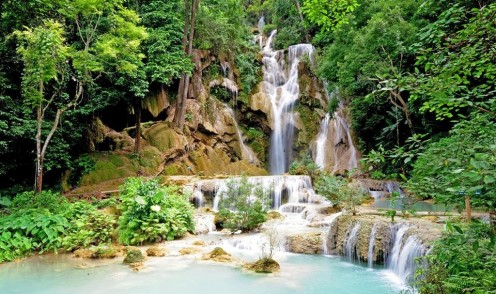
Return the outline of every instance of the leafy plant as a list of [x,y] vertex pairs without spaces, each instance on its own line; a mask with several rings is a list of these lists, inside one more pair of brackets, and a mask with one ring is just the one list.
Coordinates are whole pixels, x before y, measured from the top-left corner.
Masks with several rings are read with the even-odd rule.
[[163,187],[159,185],[157,180],[152,180],[146,181],[141,178],[129,178],[120,188],[120,199],[122,203],[122,214],[119,219],[119,237],[121,242],[132,245],[141,244],[148,242],[157,242],[163,240],[172,240],[177,237],[183,236],[186,232],[194,230],[193,211],[193,207],[189,202],[187,197],[179,192],[179,188],[175,186],[169,186]]
[[319,177],[317,181],[315,186],[316,192],[325,197],[335,204],[339,204],[344,208],[350,210],[354,215],[356,212],[356,206],[360,204],[365,196],[365,192],[359,187],[353,185],[343,178],[326,174]]
[[58,193],[56,193],[49,191],[42,191],[41,193],[37,193],[30,191],[19,194],[15,196],[11,204],[12,207],[16,209],[46,209],[52,213],[61,213],[68,209],[69,204],[66,198]]
[[0,262],[6,261],[10,261],[14,259],[19,258],[36,251],[43,252],[49,250],[57,251],[62,245],[62,236],[66,233],[69,223],[66,218],[59,214],[53,214],[45,209],[20,209],[13,214],[0,218]]
[[446,230],[442,238],[435,243],[430,253],[422,259],[427,264],[417,270],[417,277],[416,286],[420,293],[432,294],[435,293],[494,293],[496,284],[496,274],[494,270],[496,263],[496,252],[495,247],[496,241],[496,237],[490,225],[476,222],[468,226],[464,226],[454,223],[447,223]]
[[218,218],[222,219],[222,227],[230,230],[234,233],[238,230],[245,231],[249,231],[256,228],[267,219],[267,212],[270,207],[270,200],[268,194],[263,189],[256,187],[248,182],[245,176],[240,179],[230,179],[227,183],[227,190],[222,193],[219,203],[219,211],[217,214]]
[[66,215],[71,226],[63,240],[63,244],[64,248],[70,251],[81,248],[88,248],[89,246],[102,244],[111,243],[114,229],[115,229],[116,221],[114,217],[103,212],[95,209],[95,207],[86,202],[77,202],[72,204]]
[[291,164],[289,168],[289,174],[294,175],[308,175],[314,180],[319,176],[321,172],[319,167],[312,159],[309,154],[305,155],[301,160],[297,160],[292,163]]

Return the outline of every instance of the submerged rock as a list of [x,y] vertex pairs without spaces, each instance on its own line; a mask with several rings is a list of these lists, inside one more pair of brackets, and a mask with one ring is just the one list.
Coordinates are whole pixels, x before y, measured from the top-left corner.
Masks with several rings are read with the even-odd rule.
[[191,247],[188,247],[180,249],[179,253],[182,255],[187,255],[199,253],[201,250],[199,248]]
[[123,262],[123,263],[131,265],[131,264],[136,263],[140,263],[144,261],[145,259],[145,258],[142,253],[139,249],[136,249],[132,248],[134,249],[129,249]]
[[114,258],[118,256],[120,252],[118,249],[111,246],[99,246],[101,247],[83,248],[79,249],[75,251],[74,250],[74,255],[79,258],[85,258],[90,259],[88,258],[97,259],[110,259]]
[[278,262],[277,262],[271,258],[262,258],[253,263],[248,263],[243,266],[246,269],[257,272],[258,273],[272,273],[277,272],[280,270],[280,266]]
[[192,245],[199,246],[206,246],[205,242],[201,240],[197,240],[193,242]]

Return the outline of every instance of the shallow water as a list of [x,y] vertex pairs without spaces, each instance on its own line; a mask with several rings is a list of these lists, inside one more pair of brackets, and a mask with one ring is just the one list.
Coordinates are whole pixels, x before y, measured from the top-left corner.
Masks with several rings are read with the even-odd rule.
[[310,294],[327,293],[353,294],[398,293],[401,288],[390,276],[388,271],[380,269],[370,269],[348,263],[337,257],[314,256],[290,254],[278,258],[282,269],[278,275],[268,275],[249,273],[237,267],[210,263],[177,257],[151,258],[146,262],[146,268],[140,272],[135,272],[121,263],[121,259],[109,262],[90,263],[96,267],[84,268],[77,268],[84,260],[75,259],[67,255],[54,255],[36,256],[21,262],[0,265],[0,293],[48,293],[52,294],[63,293],[117,293],[121,294],[130,293],[188,293],[217,294],[221,293],[250,294],[306,293]]

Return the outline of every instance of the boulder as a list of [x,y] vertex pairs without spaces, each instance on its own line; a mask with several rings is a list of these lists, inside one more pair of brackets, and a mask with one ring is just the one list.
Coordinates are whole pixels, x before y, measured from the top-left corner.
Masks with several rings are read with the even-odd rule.
[[124,260],[123,259],[123,263],[128,264],[140,263],[144,262],[145,258],[142,253],[139,249],[131,248],[133,249],[129,249]]
[[157,246],[151,246],[153,247],[149,247],[146,251],[147,256],[160,257],[162,257],[166,255],[168,251],[166,248],[161,248]]
[[202,260],[211,260],[219,262],[233,262],[234,258],[228,253],[223,249],[219,247],[216,247],[210,252],[202,256]]
[[310,232],[312,233],[307,233],[287,236],[287,239],[289,251],[294,253],[311,254],[320,254],[323,252],[323,248],[322,233],[318,232]]

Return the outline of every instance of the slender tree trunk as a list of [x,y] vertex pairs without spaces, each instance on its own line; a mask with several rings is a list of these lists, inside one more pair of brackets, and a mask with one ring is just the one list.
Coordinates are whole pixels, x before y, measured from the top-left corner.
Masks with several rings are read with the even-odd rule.
[[[183,44],[183,48],[186,54],[190,56],[192,55],[195,28],[196,14],[199,7],[200,0],[193,0],[193,3],[187,0],[185,0],[186,14],[185,24],[184,29]],[[181,129],[184,126],[186,101],[188,97],[188,93],[190,80],[190,76],[184,73],[180,81],[178,92],[178,98],[176,104],[176,108],[174,120],[175,126]]]
[[134,153],[138,155],[139,159],[141,140],[141,112],[142,112],[140,99],[136,99],[136,101],[134,107],[136,119],[135,125],[136,133],[134,151]]
[[[184,115],[184,104],[185,96],[183,95],[185,86],[186,74],[182,74],[179,84],[178,92],[177,96],[175,113],[174,120],[174,125],[179,128],[182,128],[182,118]],[[190,0],[185,0],[185,18],[183,36],[182,42],[183,50],[187,55],[188,49],[189,30],[190,20],[190,15],[191,10],[190,6],[191,6]]]
[[37,121],[36,144],[36,164],[35,187],[35,192],[39,194],[42,190],[43,172],[43,159],[41,149],[41,130],[43,118],[42,113],[42,104],[40,103],[37,110]]
[[[301,7],[299,0],[295,0],[296,4],[297,10],[299,14],[300,19],[302,23],[303,26],[304,24],[304,17],[302,12]],[[308,43],[310,43],[310,39],[307,31],[306,28],[304,28],[305,32],[305,41]]]
[[472,222],[471,221],[471,211],[470,196],[467,194],[465,197],[466,214],[467,222],[468,223]]

